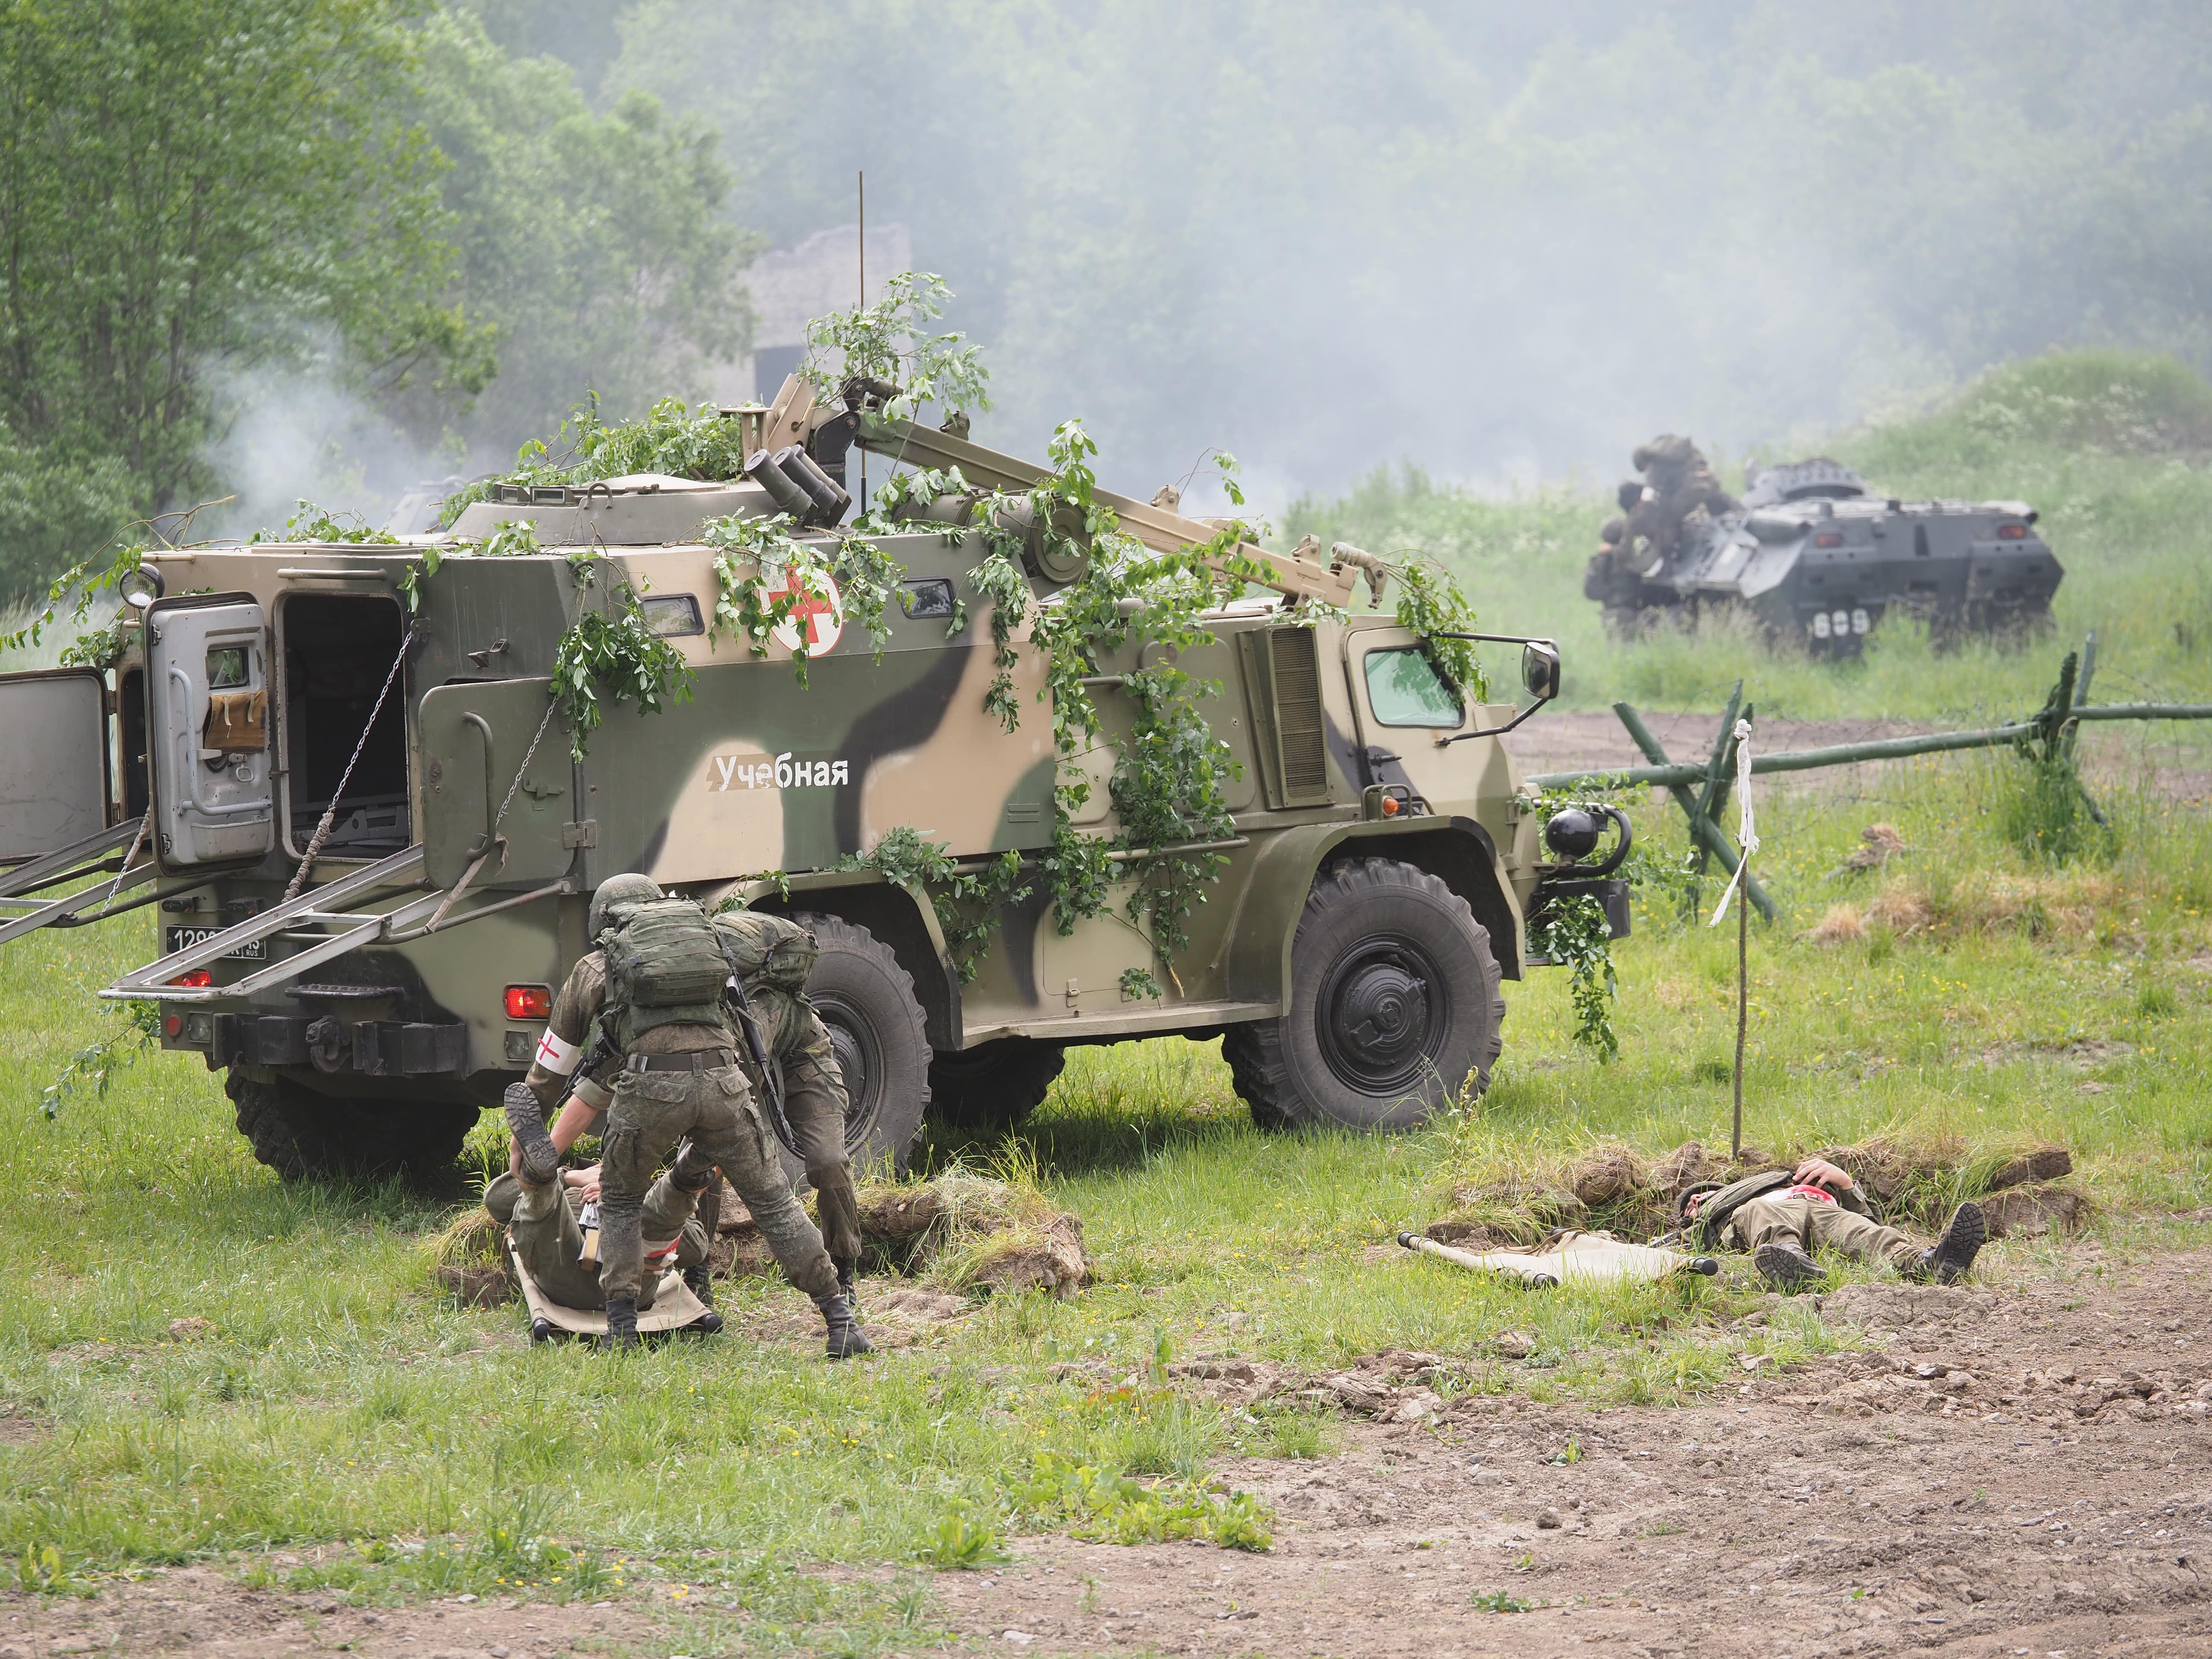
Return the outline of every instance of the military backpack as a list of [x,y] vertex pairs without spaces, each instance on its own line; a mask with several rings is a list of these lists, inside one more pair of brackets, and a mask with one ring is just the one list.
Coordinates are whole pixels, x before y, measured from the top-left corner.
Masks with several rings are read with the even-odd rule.
[[725,994],[732,976],[747,988],[767,986],[793,994],[802,992],[819,951],[811,933],[784,918],[743,911],[711,920],[700,905],[689,898],[672,897],[631,907],[620,922],[604,930],[599,939],[607,972],[607,1007],[616,1038],[627,1051],[644,1032],[662,1025],[681,1024],[720,1027],[734,1034],[733,1017]]

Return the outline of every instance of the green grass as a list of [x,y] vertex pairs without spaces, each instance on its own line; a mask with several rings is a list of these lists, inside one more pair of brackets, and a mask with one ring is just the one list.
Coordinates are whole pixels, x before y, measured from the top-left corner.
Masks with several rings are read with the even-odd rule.
[[[1033,1167],[1051,1198],[1081,1215],[1101,1282],[1070,1304],[1027,1295],[990,1305],[927,1346],[830,1369],[806,1346],[730,1336],[617,1360],[523,1344],[515,1311],[462,1311],[431,1286],[424,1248],[469,1194],[285,1188],[253,1163],[198,1061],[156,1053],[41,1116],[40,1091],[73,1053],[119,1024],[89,994],[149,952],[150,922],[33,939],[8,948],[0,1009],[13,1062],[0,1089],[0,1160],[17,1200],[0,1213],[0,1408],[22,1423],[0,1443],[0,1571],[52,1594],[146,1565],[208,1559],[272,1585],[320,1583],[362,1600],[455,1593],[637,1598],[668,1613],[689,1640],[884,1653],[928,1639],[930,1573],[987,1563],[1035,1528],[1254,1545],[1267,1519],[1206,1481],[1226,1454],[1313,1458],[1342,1443],[1336,1422],[1304,1407],[1233,1411],[1162,1383],[1174,1358],[1228,1352],[1319,1370],[1389,1346],[1458,1355],[1456,1388],[1569,1401],[1674,1402],[1735,1383],[1741,1352],[1796,1359],[1839,1340],[1795,1303],[1759,1328],[1723,1326],[1748,1297],[1740,1281],[1529,1294],[1403,1254],[1389,1241],[1451,1208],[1455,1186],[1553,1181],[1601,1140],[1654,1158],[1687,1139],[1728,1143],[1735,941],[1688,921],[1656,890],[1619,951],[1620,1060],[1601,1066],[1575,1044],[1564,981],[1544,971],[1510,989],[1505,1059],[1480,1104],[1413,1135],[1261,1136],[1234,1096],[1217,1046],[1174,1040],[1079,1051],[1018,1146],[927,1149]],[[1970,1171],[2025,1138],[2071,1148],[2113,1252],[2205,1235],[2160,1217],[2212,1204],[2212,830],[2202,805],[2161,794],[2148,766],[2163,732],[2100,733],[2096,787],[2117,834],[2065,866],[2023,854],[2005,832],[2039,820],[2011,755],[1951,756],[1761,797],[1762,872],[1785,917],[1754,931],[1747,1139],[1770,1152],[1887,1138],[1958,1147]],[[2146,446],[2197,444],[2188,397],[2115,401],[2071,360],[1841,447],[1891,488],[2030,496],[2070,569],[2061,626],[2101,629],[2101,694],[2207,696],[2212,653],[2171,646],[2204,617],[2206,480],[2195,465]],[[1475,575],[1487,621],[1559,630],[1583,700],[1713,708],[1738,672],[1768,714],[2012,712],[2040,701],[2056,651],[1934,658],[1908,636],[1884,636],[1863,667],[1826,670],[1737,644],[1603,648],[1577,586],[1593,507],[1571,491],[1494,502],[1380,482],[1340,507],[1344,533],[1395,523]],[[1860,827],[1894,823],[1909,849],[1884,872],[1844,872]],[[1995,1278],[2053,1269],[2052,1247],[2008,1242],[1985,1258]],[[1680,856],[1680,814],[1649,799],[1634,809],[1647,846]],[[791,1293],[755,1283],[731,1293],[739,1312],[809,1313]],[[2064,453],[2005,423],[2020,412],[2106,447]],[[1534,1340],[1527,1361],[1495,1358],[1490,1339],[1516,1328]],[[899,1569],[830,1582],[802,1571],[815,1562]],[[498,1156],[489,1122],[475,1141],[478,1168]]]
[[[422,1246],[463,1197],[284,1187],[252,1163],[199,1063],[156,1053],[45,1120],[40,1087],[105,1021],[86,994],[147,943],[136,922],[16,945],[0,994],[15,1060],[0,1103],[0,1158],[21,1200],[0,1215],[0,1399],[33,1433],[0,1447],[0,1546],[25,1582],[59,1589],[130,1566],[214,1558],[276,1583],[322,1583],[366,1599],[457,1591],[738,1601],[761,1627],[874,1651],[915,1640],[916,1580],[902,1575],[828,1590],[798,1571],[806,1562],[898,1563],[911,1573],[988,1561],[1024,1530],[1073,1527],[1097,1536],[1243,1535],[1206,1475],[1223,1455],[1325,1455],[1335,1431],[1307,1411],[1231,1412],[1161,1385],[1163,1362],[1228,1352],[1319,1369],[1389,1346],[1462,1355],[1458,1388],[1563,1400],[1671,1402],[1734,1383],[1741,1351],[1796,1359],[1838,1340],[1796,1304],[1759,1329],[1722,1328],[1748,1292],[1727,1282],[1531,1295],[1396,1251],[1392,1235],[1443,1212],[1455,1182],[1562,1167],[1601,1139],[1654,1156],[1691,1137],[1727,1143],[1733,939],[1682,921],[1655,894],[1620,954],[1621,1060],[1601,1067],[1571,1043],[1572,1017],[1557,975],[1510,988],[1506,1060],[1479,1107],[1418,1133],[1383,1139],[1261,1136],[1233,1097],[1217,1047],[1176,1040],[1077,1052],[1024,1143],[1053,1199],[1082,1215],[1102,1282],[1072,1304],[1029,1295],[988,1306],[933,1346],[832,1369],[805,1348],[731,1337],[619,1359],[521,1346],[516,1313],[459,1310],[430,1286]],[[1789,918],[1754,934],[1747,1139],[1769,1150],[1889,1137],[1994,1148],[2028,1136],[2065,1144],[2123,1246],[2130,1218],[2212,1201],[2212,975],[2193,962],[2212,942],[2212,833],[2200,811],[2118,793],[2114,856],[2057,870],[2024,861],[1987,831],[2008,791],[2009,757],[1953,757],[1900,775],[1888,799],[1840,812],[1818,797],[1770,798],[1763,867]],[[1837,875],[1863,817],[1896,823],[1910,850],[1886,872]],[[1901,919],[1839,945],[1814,943],[1807,929],[1837,906]],[[1989,1260],[1999,1277],[2046,1266],[2048,1247],[2002,1245]],[[732,1293],[741,1310],[799,1308],[792,1294],[753,1283]],[[1535,1339],[1525,1363],[1488,1358],[1488,1339],[1515,1327]],[[1680,835],[1649,804],[1639,817],[1662,845]],[[168,1322],[189,1316],[213,1329],[175,1341]],[[276,1551],[321,1553],[294,1569],[268,1564]]]
[[[2056,600],[2054,635],[2016,649],[1980,643],[1948,654],[1931,651],[1924,629],[1902,620],[1877,632],[1861,662],[1832,665],[1769,647],[1749,630],[1722,625],[1621,646],[1604,638],[1596,605],[1581,596],[1582,571],[1612,507],[1613,474],[1500,495],[1440,485],[1414,470],[1378,472],[1339,501],[1300,500],[1286,514],[1285,534],[1346,539],[1386,556],[1431,556],[1461,578],[1490,628],[1558,637],[1565,662],[1564,707],[1601,709],[1618,698],[1658,709],[1718,709],[1735,678],[1749,678],[1759,709],[1769,717],[1977,718],[2032,712],[2054,680],[2059,653],[2094,629],[2100,640],[2099,697],[2207,701],[2212,690],[2212,386],[2171,360],[2111,352],[2064,352],[1996,369],[1935,411],[1828,439],[1825,451],[1862,471],[1875,489],[1905,496],[2025,500],[2041,512],[2040,527],[2067,573]],[[1493,685],[1518,684],[1507,654],[1488,659]],[[1742,458],[1714,456],[1725,483],[1740,483]],[[1761,445],[1761,460],[1795,459],[1808,449]]]

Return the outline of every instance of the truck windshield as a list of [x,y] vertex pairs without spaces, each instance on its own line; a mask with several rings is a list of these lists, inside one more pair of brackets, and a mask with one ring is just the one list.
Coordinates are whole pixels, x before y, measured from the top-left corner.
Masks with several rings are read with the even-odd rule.
[[1364,670],[1370,709],[1381,725],[1456,728],[1463,723],[1464,712],[1459,690],[1437,670],[1424,650],[1418,647],[1371,651],[1364,657]]

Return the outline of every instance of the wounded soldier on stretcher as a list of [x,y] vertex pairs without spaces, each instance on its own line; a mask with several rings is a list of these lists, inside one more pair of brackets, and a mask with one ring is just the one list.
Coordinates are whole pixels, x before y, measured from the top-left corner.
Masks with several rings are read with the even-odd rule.
[[[484,1207],[510,1234],[525,1270],[547,1298],[565,1307],[592,1311],[605,1309],[596,1249],[599,1170],[595,1166],[562,1170],[561,1180],[538,1187],[525,1183],[510,1172],[492,1181],[484,1194]],[[699,1194],[677,1185],[671,1172],[662,1172],[647,1190],[642,1210],[644,1263],[637,1303],[641,1312],[650,1308],[667,1268],[691,1274],[706,1263],[710,1240],[696,1212]],[[721,1321],[710,1310],[694,1328],[719,1329]]]
[[1698,1248],[1712,1250],[1730,1244],[1750,1254],[1761,1277],[1785,1292],[1824,1276],[1813,1255],[1823,1248],[1858,1261],[1886,1261],[1902,1278],[1952,1285],[1965,1278],[1987,1234],[1984,1212],[1974,1202],[1961,1203],[1935,1243],[1924,1247],[1902,1231],[1879,1223],[1849,1173],[1820,1157],[1808,1157],[1791,1170],[1769,1170],[1729,1184],[1705,1183],[1686,1189],[1678,1202],[1681,1237]]

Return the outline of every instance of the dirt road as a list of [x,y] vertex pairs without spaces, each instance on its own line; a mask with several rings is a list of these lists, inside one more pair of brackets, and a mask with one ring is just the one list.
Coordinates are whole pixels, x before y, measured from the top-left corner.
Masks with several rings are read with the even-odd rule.
[[[1278,1508],[1275,1548],[1258,1556],[1189,1545],[1123,1548],[1047,1537],[1017,1540],[1007,1565],[934,1578],[935,1613],[974,1649],[1001,1655],[1122,1652],[1366,1656],[1691,1654],[1782,1659],[1887,1654],[2195,1656],[2212,1644],[2212,1251],[2117,1264],[2087,1243],[2047,1275],[2004,1288],[1853,1287],[1826,1300],[1821,1316],[1869,1330],[1869,1346],[1774,1376],[1754,1373],[1715,1402],[1694,1407],[1588,1409],[1438,1395],[1425,1386],[1421,1355],[1370,1362],[1358,1376],[1379,1419],[1357,1419],[1340,1455],[1315,1462],[1249,1462],[1221,1471]],[[661,1603],[600,1607],[446,1603],[368,1611],[323,1597],[252,1592],[204,1569],[109,1588],[88,1601],[9,1595],[0,1607],[0,1659],[96,1651],[257,1656],[319,1651],[501,1659],[569,1652],[721,1653]]]
[[[2106,1271],[2095,1249],[2081,1247],[2066,1274],[2015,1291],[1862,1288],[1840,1292],[1822,1316],[1868,1324],[1881,1346],[1774,1377],[1750,1377],[1722,1402],[1676,1411],[1468,1404],[1427,1420],[1358,1428],[1346,1453],[1320,1465],[1248,1462],[1223,1473],[1277,1504],[1283,1521],[1269,1555],[1238,1557],[1185,1546],[1128,1550],[1037,1540],[1007,1572],[939,1580],[954,1624],[1008,1650],[1443,1656],[1675,1653],[1782,1659],[1877,1654],[2201,1656],[2212,1651],[2212,1315],[2204,1297],[2212,1255]],[[1419,1407],[1417,1378],[1402,1376],[1395,1412]]]

